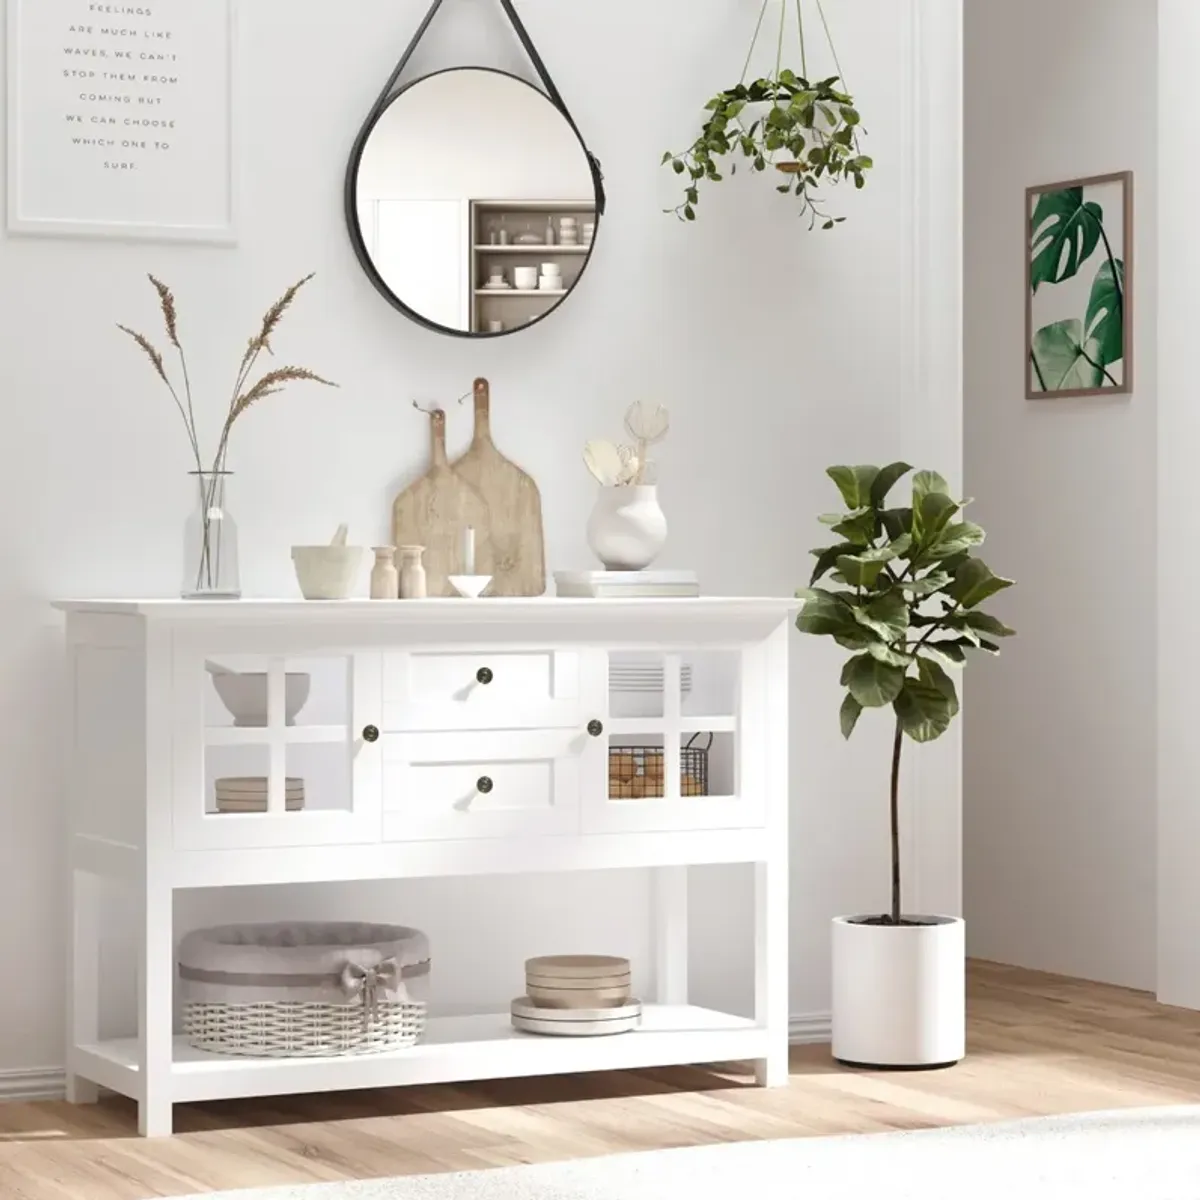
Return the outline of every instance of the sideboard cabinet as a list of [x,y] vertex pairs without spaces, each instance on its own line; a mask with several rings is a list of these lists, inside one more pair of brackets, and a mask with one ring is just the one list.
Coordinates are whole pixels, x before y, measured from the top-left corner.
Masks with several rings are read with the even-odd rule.
[[[132,601],[65,601],[71,731],[67,794],[71,928],[67,1065],[69,1100],[88,1103],[100,1085],[136,1099],[145,1136],[171,1132],[173,1104],[217,1098],[748,1059],[765,1086],[787,1081],[788,627],[794,604],[784,599],[677,600],[449,600],[341,603]],[[278,1060],[229,1057],[193,1050],[173,1032],[174,944],[172,893],[177,889],[637,867],[653,871],[654,978],[638,984],[648,1002],[641,1030],[608,1039],[549,1038],[515,1032],[506,1013],[437,1017],[436,986],[426,1037],[418,1046],[370,1057]],[[753,862],[756,873],[754,1016],[737,1016],[691,1005],[687,993],[687,866]],[[133,1039],[102,1040],[99,1035],[97,892],[99,880],[116,880],[138,897],[138,1033]],[[236,723],[217,695],[213,675],[256,672],[265,690],[265,710],[254,724]],[[222,811],[217,804],[217,778],[266,779],[265,812]],[[296,686],[309,692],[292,720]],[[298,780],[303,780],[303,808],[293,807]]]

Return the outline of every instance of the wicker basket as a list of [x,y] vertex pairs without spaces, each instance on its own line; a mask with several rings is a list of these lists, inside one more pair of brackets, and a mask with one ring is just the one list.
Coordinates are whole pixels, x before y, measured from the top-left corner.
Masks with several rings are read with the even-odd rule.
[[[665,797],[665,752],[663,747],[641,746],[614,746],[609,749],[609,800],[640,799],[660,799]],[[680,750],[681,764],[680,793],[683,797],[703,797],[708,795],[709,776],[708,771],[713,735],[709,733],[707,746],[698,747],[693,744],[700,735],[695,733]]]
[[358,1055],[382,1052],[414,1044],[422,1036],[426,1014],[430,963],[427,938],[416,929],[358,923],[286,924],[229,926],[193,932],[183,939],[179,954],[184,1034],[191,1046],[214,1053],[271,1058]]

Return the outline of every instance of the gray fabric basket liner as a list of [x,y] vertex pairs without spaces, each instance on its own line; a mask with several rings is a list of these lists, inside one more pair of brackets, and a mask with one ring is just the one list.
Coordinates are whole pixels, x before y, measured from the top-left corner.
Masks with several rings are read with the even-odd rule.
[[[358,922],[281,922],[268,924],[230,925],[194,931],[183,938],[178,952],[181,994],[184,1003],[252,1004],[270,1002],[352,1003],[340,987],[339,976],[348,962],[370,969],[389,959],[395,959],[402,976],[398,989],[379,989],[378,1001],[428,1003],[430,946],[424,933],[408,927]],[[190,971],[221,977],[219,981],[188,978]]]

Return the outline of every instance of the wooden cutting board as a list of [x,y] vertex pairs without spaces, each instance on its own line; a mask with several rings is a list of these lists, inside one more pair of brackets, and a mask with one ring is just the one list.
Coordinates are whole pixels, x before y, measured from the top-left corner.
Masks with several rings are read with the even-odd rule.
[[476,544],[476,570],[494,577],[488,594],[495,596],[541,596],[546,589],[542,510],[539,490],[531,477],[499,452],[492,439],[490,425],[490,389],[486,379],[476,379],[474,386],[475,429],[473,441],[464,455],[455,462],[453,469],[463,480],[474,487],[485,503],[489,517],[487,531],[478,533]]
[[[431,464],[427,472],[396,497],[393,508],[393,537],[395,546],[418,545],[425,547],[423,559],[427,577],[427,592],[430,597],[457,595],[448,581],[448,575],[463,573],[462,548],[464,530],[469,526],[476,530],[477,560],[479,544],[486,544],[488,535],[488,508],[480,493],[449,465],[446,447],[446,415],[439,409],[430,413],[431,431]],[[486,570],[477,563],[476,571]]]

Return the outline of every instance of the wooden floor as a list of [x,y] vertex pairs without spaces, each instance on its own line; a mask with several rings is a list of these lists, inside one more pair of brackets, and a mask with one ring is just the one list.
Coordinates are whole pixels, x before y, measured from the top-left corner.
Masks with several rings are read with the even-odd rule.
[[1159,1006],[1146,994],[976,962],[969,978],[969,1057],[953,1070],[914,1074],[855,1073],[835,1068],[825,1046],[794,1047],[789,1088],[759,1091],[742,1074],[689,1068],[182,1106],[176,1109],[178,1137],[152,1141],[137,1138],[133,1105],[115,1097],[87,1109],[51,1102],[0,1105],[0,1195],[6,1200],[132,1200],[214,1190],[469,1169],[710,1143],[923,1128],[1100,1109],[1200,1102],[1200,1014]]

